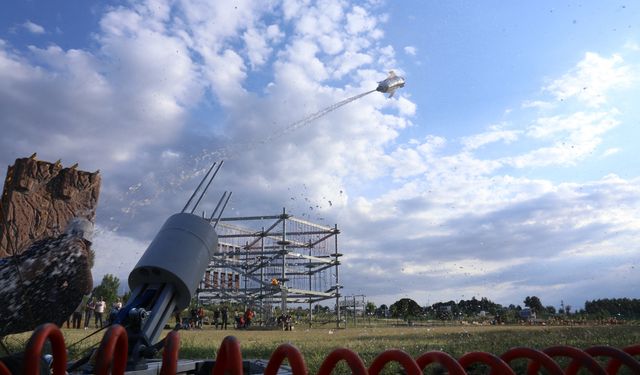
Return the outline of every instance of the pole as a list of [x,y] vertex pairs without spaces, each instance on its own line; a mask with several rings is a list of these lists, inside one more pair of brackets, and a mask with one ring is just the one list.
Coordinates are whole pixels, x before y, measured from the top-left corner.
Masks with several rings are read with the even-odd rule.
[[184,213],[197,193],[200,189],[202,185],[206,180],[208,177],[210,173],[217,163],[215,162],[214,162],[205,175],[194,191],[185,205],[181,212]]
[[[247,282],[248,284],[248,268],[249,270],[248,261],[249,251],[248,246],[248,242],[246,242],[245,247],[245,252],[244,273],[244,294],[246,302],[245,311],[248,308],[249,300],[247,292],[248,287]],[[256,308],[254,307],[251,309],[253,310]]]
[[[336,300],[336,328],[340,328],[340,308],[339,304],[340,292],[339,276],[338,259],[338,240],[337,235],[338,231],[337,228],[337,224],[334,224],[335,233],[334,235],[335,253],[334,251],[335,263],[335,278]],[[345,327],[346,329],[346,322]]]
[[282,249],[281,254],[282,258],[281,267],[282,267],[281,272],[281,306],[282,314],[286,314],[287,308],[286,284],[285,280],[286,276],[286,255],[287,251],[286,246],[286,211],[284,207],[283,209],[282,232]]
[[354,328],[358,327],[357,326],[357,318],[356,301],[356,297],[354,294],[353,299],[353,312],[354,324]]
[[[309,291],[313,290],[312,289],[312,275],[311,266],[312,268],[311,262],[311,258],[309,258],[308,264],[309,280]],[[309,328],[313,327],[312,326],[312,299],[313,298],[309,297],[309,303],[308,301],[309,307]],[[311,240],[309,240],[309,250],[308,248],[309,257],[311,257],[312,253]]]
[[[347,312],[348,305],[347,300],[347,296],[344,296],[343,299],[343,305],[345,309],[345,329],[347,329],[348,317],[348,310]],[[338,307],[338,311],[340,310]]]
[[265,318],[264,309],[264,264],[262,263],[264,260],[264,252],[265,248],[264,239],[264,227],[262,227],[261,249],[260,262],[259,260],[260,268],[260,298],[261,314],[261,318],[263,322]]

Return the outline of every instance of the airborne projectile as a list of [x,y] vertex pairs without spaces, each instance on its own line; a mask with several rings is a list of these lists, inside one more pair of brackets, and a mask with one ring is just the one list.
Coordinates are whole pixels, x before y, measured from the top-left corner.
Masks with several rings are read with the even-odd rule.
[[390,98],[394,95],[395,91],[399,88],[404,87],[405,83],[405,79],[402,77],[396,75],[394,71],[390,71],[388,76],[385,80],[378,82],[378,86],[375,90],[384,93],[389,93],[388,97]]

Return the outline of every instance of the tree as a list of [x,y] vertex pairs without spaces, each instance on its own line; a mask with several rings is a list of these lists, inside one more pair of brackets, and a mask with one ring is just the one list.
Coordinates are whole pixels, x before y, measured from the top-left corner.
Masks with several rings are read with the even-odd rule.
[[125,292],[122,297],[122,303],[125,304],[126,304],[131,296],[131,290],[129,290]]
[[373,315],[376,309],[376,305],[372,302],[371,301],[367,301],[365,308],[366,314],[367,316]]
[[105,274],[100,285],[93,289],[93,296],[98,297],[102,297],[106,301],[108,306],[115,302],[118,297],[118,291],[120,284],[119,280],[116,276],[109,274]]
[[381,317],[385,318],[387,317],[387,313],[389,309],[387,305],[385,304],[381,304],[375,311],[375,313],[377,317]]
[[565,309],[565,314],[570,315],[572,310],[572,306],[570,305],[566,305],[564,311]]
[[406,320],[412,317],[420,316],[422,313],[422,308],[413,300],[408,298],[404,298],[397,301],[390,306],[391,315],[396,318],[401,317]]
[[530,308],[532,311],[536,312],[540,312],[544,311],[544,308],[540,300],[537,296],[530,296],[532,297],[527,296],[524,301],[525,306]]
[[555,315],[556,313],[556,308],[554,306],[550,305],[545,307],[546,313],[550,315]]

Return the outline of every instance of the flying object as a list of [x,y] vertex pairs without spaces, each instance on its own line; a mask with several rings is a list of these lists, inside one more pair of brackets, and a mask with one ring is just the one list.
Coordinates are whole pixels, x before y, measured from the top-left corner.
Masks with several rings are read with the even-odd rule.
[[405,79],[402,77],[396,75],[394,71],[389,71],[389,75],[385,80],[378,82],[378,86],[375,90],[384,93],[389,93],[388,97],[390,98],[394,95],[395,91],[399,88],[404,87],[405,83]]

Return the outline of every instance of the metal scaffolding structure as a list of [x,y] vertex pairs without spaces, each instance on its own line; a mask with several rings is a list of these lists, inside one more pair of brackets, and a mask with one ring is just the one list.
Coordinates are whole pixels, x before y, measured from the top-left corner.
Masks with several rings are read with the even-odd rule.
[[[338,226],[329,227],[292,217],[284,209],[280,215],[225,218],[221,218],[217,230],[219,238],[219,252],[210,262],[198,290],[197,299],[204,304],[229,302],[242,303],[263,313],[263,319],[268,320],[273,307],[279,305],[282,315],[288,312],[288,304],[308,304],[310,315],[313,303],[333,299],[338,307],[340,300],[339,268],[341,255],[338,250]],[[337,325],[340,320],[339,309],[337,309]]]

